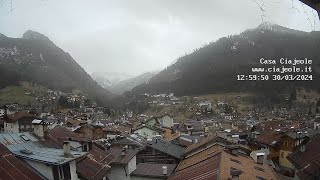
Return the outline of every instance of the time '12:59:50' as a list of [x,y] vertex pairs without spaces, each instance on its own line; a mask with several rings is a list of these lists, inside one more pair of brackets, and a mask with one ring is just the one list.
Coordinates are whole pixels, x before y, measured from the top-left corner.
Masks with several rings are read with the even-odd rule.
[[[286,75],[272,75],[270,76],[270,80],[277,81],[312,81],[313,79],[313,75],[311,74],[302,75],[298,74],[299,75],[284,74]],[[237,75],[237,80],[240,81],[265,81],[269,80],[269,75],[254,75],[250,74],[252,75]]]
[[237,75],[237,80],[240,81],[258,81],[262,80],[260,81],[265,81],[269,80],[269,75],[254,75],[250,74],[252,75]]

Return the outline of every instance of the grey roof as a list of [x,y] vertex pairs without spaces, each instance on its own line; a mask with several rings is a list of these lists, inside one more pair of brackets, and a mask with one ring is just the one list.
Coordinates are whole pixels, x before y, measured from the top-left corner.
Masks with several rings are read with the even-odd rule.
[[131,135],[125,138],[118,140],[112,143],[115,144],[119,144],[130,145],[134,145],[141,146],[141,147],[145,146],[145,145],[147,141],[143,136],[136,134],[131,134]]
[[[139,163],[136,168],[130,175],[132,176],[145,177],[156,178],[167,179],[173,172],[177,165],[175,164],[162,164],[144,163]],[[164,176],[162,167],[165,166],[167,167],[167,174],[165,175]]]
[[27,159],[44,163],[58,165],[66,163],[73,160],[86,154],[85,152],[70,151],[73,157],[65,157],[62,149],[48,148],[41,145],[37,139],[29,133],[25,132],[26,133],[0,133],[0,143],[1,143],[7,147],[13,154],[24,159]]
[[183,147],[170,142],[164,140],[164,139],[157,137],[156,137],[149,141],[147,142],[147,146],[148,146],[164,153],[169,154],[169,155],[174,157],[180,159],[184,152],[184,148]]

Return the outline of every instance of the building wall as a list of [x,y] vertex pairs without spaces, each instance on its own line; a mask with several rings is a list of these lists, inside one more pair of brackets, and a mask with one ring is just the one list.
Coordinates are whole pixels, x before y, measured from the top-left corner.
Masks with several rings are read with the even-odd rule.
[[18,122],[10,123],[8,123],[4,122],[4,132],[19,133],[19,126]]
[[44,137],[44,126],[42,125],[34,125],[33,127],[34,133],[35,133],[40,137]]
[[52,166],[48,166],[43,163],[37,162],[35,161],[25,160],[28,164],[38,171],[38,172],[44,176],[49,179],[54,179],[52,168]]
[[252,157],[256,163],[257,161],[257,153],[265,153],[264,159],[264,163],[268,162],[267,161],[267,157],[270,153],[269,149],[267,148],[261,148],[261,149],[253,151],[250,153],[250,157]]
[[[53,172],[53,166],[51,165],[47,165],[44,163],[37,162],[35,161],[25,160],[26,162],[41,174],[47,178],[51,180],[52,179],[54,179]],[[75,161],[71,161],[69,164],[70,168],[71,180],[77,180],[79,179],[77,174],[76,171],[76,165]]]
[[76,171],[76,162],[74,161],[72,161],[69,163],[70,167],[71,176],[72,180],[78,180],[79,179],[77,174]]
[[108,178],[111,180],[130,180],[130,175],[128,174],[126,174],[125,165],[112,165],[111,168],[111,170],[109,174],[108,173]]
[[123,165],[111,165],[111,170],[108,176],[109,179],[112,180],[129,180],[131,179],[130,175],[136,168],[136,156],[135,156],[127,163],[129,164]]
[[128,166],[127,168],[129,173],[130,175],[136,168],[136,156],[135,156],[129,161]]
[[280,149],[279,163],[280,165],[288,168],[294,169],[294,167],[286,157],[290,154],[291,154],[291,151],[281,150]]
[[82,146],[79,142],[75,141],[68,141],[70,142],[70,146],[73,148],[77,149],[78,151],[82,151],[82,147],[80,146]]
[[158,132],[145,127],[138,129],[133,132],[136,133],[137,133],[142,136],[146,138],[152,138],[157,136],[155,135],[160,135]]
[[37,117],[23,117],[18,120],[19,128],[19,132],[32,132],[33,130],[33,126],[32,121]]
[[103,128],[98,127],[94,129],[93,134],[94,139],[100,139],[104,137],[104,133],[102,129]]

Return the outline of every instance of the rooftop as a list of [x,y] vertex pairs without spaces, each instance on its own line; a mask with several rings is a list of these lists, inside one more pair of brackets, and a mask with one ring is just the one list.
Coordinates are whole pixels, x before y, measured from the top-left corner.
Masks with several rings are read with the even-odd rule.
[[210,136],[202,140],[197,143],[193,144],[189,146],[185,149],[185,154],[186,154],[190,153],[199,149],[201,149],[201,147],[205,146],[211,143],[222,143],[228,145],[232,144],[231,142],[227,141],[227,140],[217,136]]
[[[176,166],[176,164],[162,164],[144,163],[140,163],[139,165],[138,163],[136,170],[134,170],[131,174],[131,176],[147,177],[151,177],[167,179],[173,172]],[[167,174],[165,175],[163,174],[163,170],[162,168],[163,166],[167,166]]]
[[106,151],[108,152],[114,157],[111,163],[112,164],[127,164],[139,151],[140,150],[126,149],[124,156],[121,154],[123,149],[119,148],[112,148],[109,150]]
[[[92,144],[92,148],[89,151],[86,157],[79,158],[76,160],[77,172],[79,174],[83,177],[87,178],[88,179],[101,179],[106,176],[106,175],[110,169],[109,163],[113,160],[114,156],[108,152],[105,151],[99,148],[96,144]],[[88,140],[84,138],[79,137],[76,133],[70,131],[64,127],[58,126],[53,129],[47,131],[46,137],[46,141],[41,143],[43,143],[47,145],[59,148],[61,148],[64,140],[69,139],[82,142],[88,142]]]
[[101,163],[97,163],[95,159],[86,157],[82,158],[80,158],[76,160],[76,164],[77,172],[81,176],[91,180],[99,180],[103,179],[110,170],[111,168],[109,165]]
[[210,158],[205,159],[207,160],[200,161],[197,163],[185,168],[175,172],[169,178],[169,180],[173,180],[190,179],[204,180],[205,179],[215,180],[219,179],[218,176],[220,159],[221,157],[220,153],[219,153]]
[[211,157],[216,155],[216,154],[221,152],[222,150],[223,152],[223,147],[219,145],[216,145],[204,150],[203,151],[181,161],[176,170],[177,171],[179,171],[190,167]]
[[147,141],[147,146],[155,149],[162,152],[174,157],[180,159],[184,152],[184,148],[183,147],[167,141],[161,138],[154,137],[156,138],[152,138],[152,140]]
[[24,117],[26,117],[36,119],[37,117],[35,115],[25,111],[21,111],[23,112],[15,112],[14,114],[6,115],[4,116],[4,120],[7,122],[15,122]]
[[231,153],[232,148],[227,150],[226,147],[216,144],[208,148],[204,148],[199,152],[188,157],[182,161],[180,163],[176,169],[175,173],[168,179],[195,179],[199,180],[206,179],[231,179],[231,171],[237,171],[241,172],[240,179],[277,179],[276,175],[272,168],[267,164],[262,165],[257,163],[250,157],[246,155],[239,153],[235,154]]
[[263,165],[256,163],[251,157],[247,156],[238,155],[238,156],[233,155],[225,151],[222,151],[221,155],[220,168],[219,177],[222,179],[226,179],[231,178],[230,171],[233,170],[239,170],[242,172],[240,176],[240,179],[274,179],[274,180],[278,179],[276,174],[273,170],[272,167],[267,164],[263,164]]
[[72,157],[65,157],[62,149],[49,148],[45,147],[38,142],[38,140],[29,133],[1,133],[0,136],[0,143],[7,147],[13,154],[24,159],[27,159],[44,163],[49,164],[58,165],[66,163],[73,160],[86,154],[86,153],[81,152],[71,151]]
[[14,156],[3,144],[0,144],[0,176],[2,179],[9,180],[24,179],[41,180],[45,178],[41,176],[42,175],[36,173],[36,172],[33,168],[28,165],[24,163],[19,159]]

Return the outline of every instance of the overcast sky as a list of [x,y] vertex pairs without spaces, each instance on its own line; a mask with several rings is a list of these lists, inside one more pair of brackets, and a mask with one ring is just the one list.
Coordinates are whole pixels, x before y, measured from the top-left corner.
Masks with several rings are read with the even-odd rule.
[[[29,29],[39,32],[47,36],[55,43],[70,54],[89,74],[93,72],[124,72],[129,74],[136,75],[146,71],[161,70],[186,53],[205,44],[227,35],[238,34],[246,29],[258,26],[262,21],[262,12],[260,7],[264,2],[260,0],[137,0],[12,0],[12,7],[9,0],[0,0],[0,32],[10,37],[21,37],[24,32]],[[291,28],[305,31],[320,30],[318,15],[312,9],[296,0],[266,0],[262,8],[265,12],[264,20]]]

